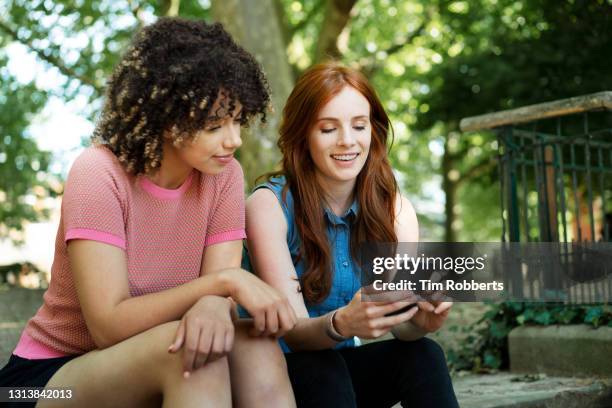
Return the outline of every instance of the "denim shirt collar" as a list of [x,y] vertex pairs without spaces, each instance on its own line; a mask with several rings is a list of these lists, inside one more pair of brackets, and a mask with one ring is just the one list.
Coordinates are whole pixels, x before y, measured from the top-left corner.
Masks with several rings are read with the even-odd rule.
[[332,210],[327,207],[324,208],[325,214],[329,222],[333,225],[338,225],[340,224],[349,225],[352,220],[357,214],[359,207],[357,200],[353,200],[352,204],[342,216],[336,215]]

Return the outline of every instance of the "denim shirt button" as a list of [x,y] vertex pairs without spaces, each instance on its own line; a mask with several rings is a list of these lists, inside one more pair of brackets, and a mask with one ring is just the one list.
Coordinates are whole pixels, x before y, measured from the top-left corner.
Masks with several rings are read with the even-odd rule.
[[349,265],[348,261],[344,261],[343,263],[342,261],[342,266],[344,267],[348,267]]

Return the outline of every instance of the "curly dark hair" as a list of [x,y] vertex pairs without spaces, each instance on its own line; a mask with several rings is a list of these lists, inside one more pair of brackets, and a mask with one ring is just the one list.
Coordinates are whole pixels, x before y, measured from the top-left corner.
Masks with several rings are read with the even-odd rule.
[[[217,120],[232,114],[237,100],[242,104],[241,124],[245,125],[254,117],[259,116],[264,124],[270,103],[269,88],[261,68],[252,55],[236,44],[220,23],[211,24],[178,18],[162,18],[153,24],[142,28],[134,37],[130,46],[115,69],[108,83],[103,111],[92,137],[93,143],[107,146],[118,158],[128,172],[135,174],[152,173],[159,168],[163,156],[164,134],[169,132],[176,146],[190,139],[209,122]],[[218,98],[222,108],[211,113],[211,108]]]

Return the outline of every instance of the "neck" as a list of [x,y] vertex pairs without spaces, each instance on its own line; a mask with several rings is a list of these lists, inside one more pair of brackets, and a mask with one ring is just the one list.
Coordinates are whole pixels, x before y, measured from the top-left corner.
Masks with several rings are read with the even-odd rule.
[[160,187],[168,189],[175,189],[180,187],[185,181],[193,169],[193,168],[185,164],[178,156],[176,152],[176,148],[169,141],[165,141],[163,149],[163,158],[160,166],[157,172],[147,176],[153,183]]
[[317,180],[319,185],[323,191],[324,198],[330,207],[333,213],[339,216],[344,215],[351,205],[354,197],[354,191],[356,180],[346,181],[337,181],[324,178],[317,175]]

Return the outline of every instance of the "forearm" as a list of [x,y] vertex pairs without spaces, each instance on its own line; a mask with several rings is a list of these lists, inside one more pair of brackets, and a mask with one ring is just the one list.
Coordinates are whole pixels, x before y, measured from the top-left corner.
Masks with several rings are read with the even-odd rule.
[[180,319],[201,297],[208,295],[214,295],[226,297],[230,295],[229,285],[221,275],[213,274],[201,277],[179,286],[158,292],[140,296],[126,298],[116,305],[104,320],[104,333],[98,333],[97,342],[99,347],[104,348],[120,342],[132,336],[164,323]]
[[329,314],[314,318],[299,318],[295,327],[283,338],[292,351],[313,350],[320,350],[333,348],[339,343],[332,339],[326,334],[326,330],[329,320]]

